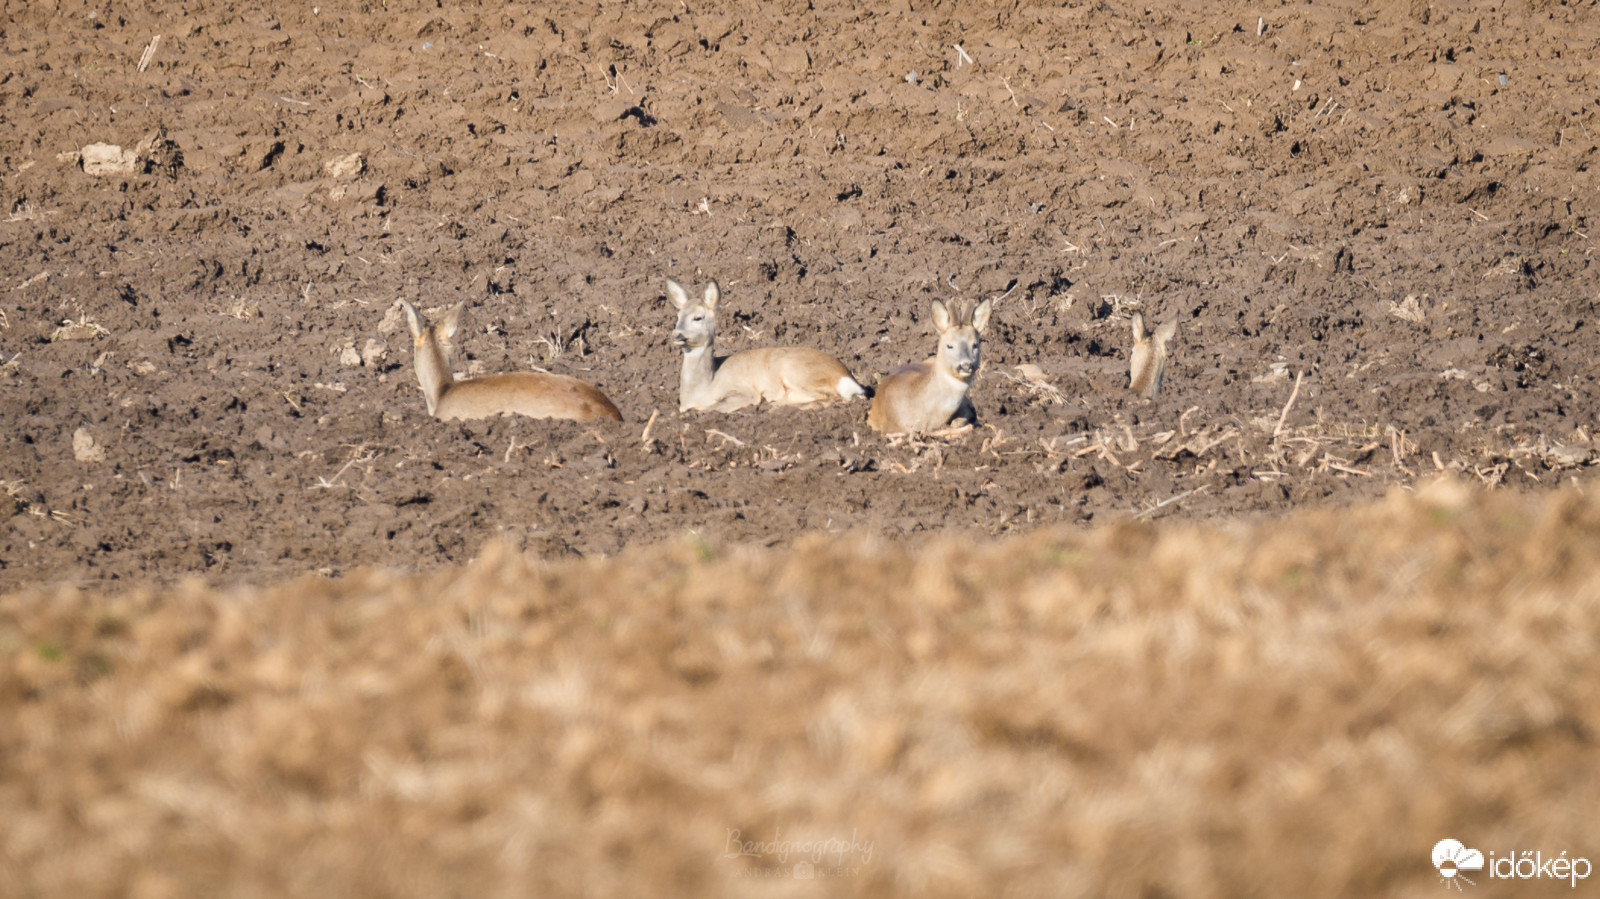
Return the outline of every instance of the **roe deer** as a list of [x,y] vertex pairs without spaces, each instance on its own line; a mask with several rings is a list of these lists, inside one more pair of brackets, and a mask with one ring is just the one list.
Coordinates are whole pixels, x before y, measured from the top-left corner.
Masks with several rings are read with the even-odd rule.
[[1154,398],[1160,390],[1168,353],[1168,345],[1176,333],[1178,321],[1171,320],[1157,328],[1153,333],[1146,333],[1142,314],[1136,312],[1132,316],[1131,323],[1134,341],[1134,345],[1130,355],[1130,389],[1146,398]]
[[868,418],[869,425],[876,431],[888,433],[911,433],[932,431],[945,427],[961,410],[971,414],[967,395],[980,364],[980,335],[986,328],[990,316],[992,300],[987,300],[958,319],[943,302],[935,300],[932,305],[932,320],[939,333],[937,351],[932,359],[902,367],[885,376],[878,385]]
[[621,420],[621,413],[597,388],[574,378],[547,373],[523,372],[489,375],[456,381],[449,366],[447,346],[457,331],[462,303],[449,310],[440,322],[430,325],[412,305],[402,301],[406,320],[414,341],[414,362],[429,414],[441,419],[478,419],[513,413],[532,417],[587,421],[600,419]]
[[747,350],[717,359],[713,354],[720,289],[716,281],[708,282],[702,299],[692,300],[682,286],[668,278],[667,296],[680,313],[670,339],[685,350],[680,381],[680,411],[698,410],[727,412],[766,402],[782,405],[813,406],[867,396],[866,392],[839,360],[811,348],[777,347]]

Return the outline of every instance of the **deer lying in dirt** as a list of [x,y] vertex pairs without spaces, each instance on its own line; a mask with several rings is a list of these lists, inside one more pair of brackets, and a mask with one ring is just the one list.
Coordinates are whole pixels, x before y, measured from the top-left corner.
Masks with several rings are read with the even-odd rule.
[[1146,333],[1142,314],[1136,312],[1132,316],[1131,323],[1134,341],[1134,345],[1130,355],[1130,389],[1146,398],[1154,398],[1160,390],[1168,353],[1168,345],[1176,333],[1178,321],[1172,320],[1158,327],[1154,333]]
[[747,350],[719,358],[713,356],[720,288],[714,280],[707,284],[702,300],[692,300],[682,286],[669,279],[667,283],[668,298],[679,311],[671,341],[684,349],[680,386],[680,411],[698,410],[727,412],[766,402],[782,405],[812,406],[866,397],[866,392],[839,360],[811,348],[778,347]]
[[936,355],[931,359],[899,368],[884,377],[878,385],[868,418],[869,425],[876,431],[887,433],[919,433],[937,430],[946,426],[966,404],[968,391],[980,365],[980,335],[986,328],[991,312],[991,300],[987,300],[958,319],[943,302],[935,300],[932,305],[932,320],[939,333]]
[[531,417],[585,421],[601,419],[621,420],[621,413],[597,388],[574,378],[547,373],[521,372],[490,375],[456,381],[450,369],[447,347],[457,331],[462,304],[455,305],[438,323],[430,324],[412,305],[403,302],[405,317],[414,342],[414,362],[429,414],[443,420],[488,418],[496,415],[519,414]]

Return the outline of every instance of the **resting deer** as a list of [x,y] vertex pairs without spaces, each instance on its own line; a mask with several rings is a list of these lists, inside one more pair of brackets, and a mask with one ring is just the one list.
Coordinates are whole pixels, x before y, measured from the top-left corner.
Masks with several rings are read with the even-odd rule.
[[869,425],[876,431],[888,433],[915,433],[937,430],[946,426],[966,405],[968,392],[980,365],[980,334],[987,328],[992,300],[987,300],[958,319],[941,300],[932,303],[932,320],[939,333],[937,351],[932,359],[902,367],[885,376],[878,385],[868,418]]
[[720,288],[714,280],[706,285],[703,298],[692,300],[682,286],[668,279],[667,296],[679,312],[671,340],[685,350],[680,381],[680,411],[699,410],[727,412],[766,402],[781,405],[813,406],[864,397],[867,393],[839,360],[811,348],[778,347],[747,350],[719,358],[713,356]]
[[1131,323],[1134,341],[1134,345],[1130,355],[1130,389],[1146,398],[1154,398],[1159,392],[1168,355],[1168,345],[1176,333],[1178,322],[1173,320],[1161,325],[1152,333],[1146,333],[1142,314],[1136,312],[1132,316]]
[[456,381],[450,369],[447,347],[457,331],[462,304],[451,308],[439,323],[431,324],[411,305],[403,302],[405,317],[414,342],[414,362],[429,414],[443,420],[488,418],[496,415],[519,414],[532,417],[587,421],[600,419],[621,420],[621,413],[597,388],[574,378],[547,373],[521,372],[490,375]]

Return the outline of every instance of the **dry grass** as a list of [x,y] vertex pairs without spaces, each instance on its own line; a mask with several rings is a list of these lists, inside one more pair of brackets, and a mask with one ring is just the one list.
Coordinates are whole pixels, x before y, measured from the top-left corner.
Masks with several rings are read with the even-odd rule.
[[85,316],[81,316],[78,320],[65,320],[49,334],[48,340],[52,342],[65,341],[92,341],[108,336],[110,332],[103,326],[89,319]]
[[[915,545],[817,537],[786,551],[719,550],[691,539],[615,559],[545,565],[492,547],[468,569],[416,576],[376,573],[221,595],[197,587],[166,593],[35,592],[0,598],[0,876],[12,896],[994,895],[1183,897],[1438,895],[1428,850],[1446,835],[1485,850],[1526,849],[1594,858],[1600,779],[1593,740],[1600,729],[1600,506],[1571,491],[1537,497],[1472,492],[1450,481],[1359,509],[1307,512],[1280,522],[1212,528],[1139,524],[966,544],[943,538]],[[743,840],[839,841],[810,882],[789,877],[801,855],[725,858],[732,830]]]

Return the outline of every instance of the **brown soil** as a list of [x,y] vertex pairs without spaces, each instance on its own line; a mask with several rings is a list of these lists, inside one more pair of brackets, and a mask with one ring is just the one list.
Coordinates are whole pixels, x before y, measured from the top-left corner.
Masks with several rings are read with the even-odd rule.
[[[1593,747],[1600,728],[1600,503],[1568,489],[1537,498],[1441,483],[1410,495],[1224,528],[1175,523],[1050,528],[1008,539],[808,537],[787,548],[714,551],[685,538],[605,558],[546,562],[489,547],[474,564],[413,575],[369,570],[258,589],[57,587],[10,594],[0,609],[0,893],[31,897],[440,897],[607,896],[1438,897],[1449,882],[1428,862],[1435,842],[1453,837],[1487,855],[1595,860],[1600,783]],[[1507,883],[1464,871],[1486,896],[1574,896],[1574,883],[1558,875]]]
[[[878,13],[839,3],[501,6],[222,4],[154,12],[72,3],[7,7],[0,92],[0,424],[0,589],[78,579],[162,580],[194,572],[217,584],[368,565],[425,567],[467,559],[496,534],[545,556],[605,554],[693,531],[706,541],[781,544],[806,531],[1006,530],[1152,514],[1208,517],[1350,501],[1444,465],[1519,488],[1585,480],[1596,399],[1594,241],[1599,15],[1546,0],[1400,4],[962,7],[912,2]],[[952,441],[893,443],[867,432],[864,407],[679,415],[665,277],[725,287],[724,350],[797,342],[838,354],[863,382],[930,352],[929,301],[998,298],[975,400],[980,428]],[[625,413],[623,424],[440,423],[425,416],[396,300],[432,309],[467,301],[457,367],[491,372],[541,366],[597,382]],[[1162,397],[1144,402],[1125,390],[1129,313],[1183,323]],[[139,151],[131,174],[91,174],[80,150],[99,141]],[[1038,366],[1052,391],[1016,377],[1022,363]]]

